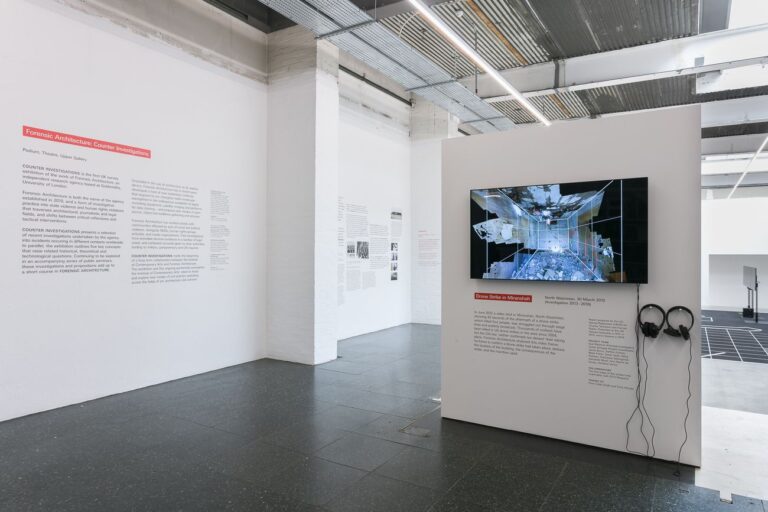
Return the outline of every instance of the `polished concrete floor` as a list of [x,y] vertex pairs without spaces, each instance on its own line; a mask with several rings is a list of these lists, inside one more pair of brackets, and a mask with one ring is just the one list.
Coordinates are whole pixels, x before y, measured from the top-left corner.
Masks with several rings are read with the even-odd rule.
[[672,464],[444,419],[435,400],[440,394],[439,329],[413,324],[340,342],[338,360],[318,367],[263,360],[0,424],[0,511],[358,511],[457,511],[591,511],[743,511],[768,512],[762,501],[734,496],[733,504],[722,503],[717,492],[692,485],[694,471],[684,467],[679,478]]
[[704,406],[768,415],[768,364],[711,359],[704,357],[702,361],[702,402]]
[[768,499],[768,364],[712,359],[702,357],[702,468],[696,472],[695,484],[728,492]]
[[695,484],[704,487],[718,489],[724,494],[739,494],[768,500],[768,415],[722,408],[703,406],[702,411],[702,467],[696,471]]

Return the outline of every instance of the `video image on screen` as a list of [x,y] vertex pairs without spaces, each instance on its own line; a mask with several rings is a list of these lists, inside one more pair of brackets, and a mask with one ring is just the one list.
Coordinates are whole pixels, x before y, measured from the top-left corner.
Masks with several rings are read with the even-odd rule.
[[476,279],[647,283],[648,217],[648,178],[632,178],[594,181],[472,190],[470,194],[471,222],[471,278]]

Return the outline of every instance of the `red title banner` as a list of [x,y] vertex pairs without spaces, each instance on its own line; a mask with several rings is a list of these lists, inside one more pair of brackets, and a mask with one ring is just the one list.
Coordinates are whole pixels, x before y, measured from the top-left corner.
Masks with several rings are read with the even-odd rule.
[[484,293],[476,292],[473,297],[477,300],[505,301],[510,302],[524,302],[528,303],[532,302],[532,295],[510,294]]
[[151,150],[147,149],[94,139],[27,126],[23,126],[23,136],[44,140],[100,150],[118,153],[145,158],[151,158]]

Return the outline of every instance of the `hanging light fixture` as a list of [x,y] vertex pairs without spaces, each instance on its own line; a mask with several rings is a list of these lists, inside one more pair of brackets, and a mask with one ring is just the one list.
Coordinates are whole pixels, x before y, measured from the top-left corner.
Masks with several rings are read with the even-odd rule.
[[513,86],[487,61],[472,48],[446,24],[439,18],[420,0],[408,0],[424,18],[454,46],[498,83],[503,89],[517,101],[532,115],[540,122],[548,127],[552,123],[526,98]]

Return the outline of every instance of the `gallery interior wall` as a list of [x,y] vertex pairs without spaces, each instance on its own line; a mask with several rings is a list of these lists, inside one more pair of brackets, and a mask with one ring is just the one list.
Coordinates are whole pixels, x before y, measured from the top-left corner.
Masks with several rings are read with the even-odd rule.
[[[191,56],[180,48],[143,37],[109,21],[54,2],[7,0],[0,4],[0,113],[0,150],[4,170],[0,177],[0,233],[4,249],[0,255],[0,326],[0,420],[61,406],[260,358],[265,355],[266,117],[267,86]],[[38,136],[55,132],[75,135],[73,145],[23,135],[22,126],[34,127]],[[110,151],[95,148],[85,138],[116,143]]]
[[417,323],[440,325],[441,321],[441,246],[442,198],[441,194],[442,152],[443,141],[447,139],[467,136],[460,132],[458,119],[435,105],[418,97],[414,100],[411,115],[411,193],[413,210],[412,249],[413,274],[412,283],[412,322]]
[[[340,109],[339,128],[339,192],[338,303],[339,309],[338,338],[343,339],[411,322],[411,285],[413,277],[411,258],[411,227],[414,221],[411,204],[411,168],[410,107],[343,71],[339,76]],[[365,254],[358,254],[357,243],[367,244]]]
[[[649,182],[649,282],[640,286],[640,304],[655,303],[667,308],[680,304],[690,307],[698,324],[700,316],[700,113],[697,106],[660,111],[565,123],[445,141],[443,148],[442,297],[443,374],[442,415],[446,417],[622,451],[626,450],[626,423],[635,406],[636,364],[635,351],[636,287],[632,284],[490,281],[470,280],[470,189],[648,176]],[[700,334],[694,327],[691,346],[669,336],[648,342],[645,349],[649,367],[645,405],[655,426],[655,457],[675,461],[684,438],[689,358],[691,353],[691,398],[687,429],[688,439],[682,452],[683,463],[699,465],[701,455]],[[475,326],[484,327],[499,315],[558,326],[561,334],[547,338],[558,350],[485,350]],[[475,293],[529,295],[531,302],[506,302],[476,298]],[[630,450],[646,452],[636,416],[631,428]],[[614,355],[606,360],[597,355],[606,343]],[[603,330],[589,325],[612,325],[609,340]]]
[[[739,311],[747,304],[746,288],[742,285],[742,267],[746,265],[758,268],[758,279],[765,278],[768,274],[768,233],[762,226],[762,219],[768,209],[768,197],[752,197],[750,198],[714,199],[701,201],[702,217],[701,237],[702,241],[701,266],[702,270],[702,308],[709,309]],[[765,296],[764,303],[768,307],[768,296]]]
[[443,137],[419,137],[412,141],[411,154],[411,166],[412,196],[414,223],[412,234],[414,276],[412,280],[412,322],[439,325],[441,321],[441,203],[441,160]]

